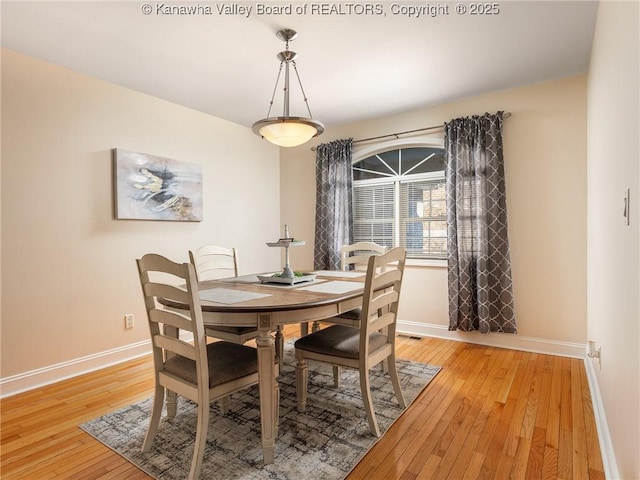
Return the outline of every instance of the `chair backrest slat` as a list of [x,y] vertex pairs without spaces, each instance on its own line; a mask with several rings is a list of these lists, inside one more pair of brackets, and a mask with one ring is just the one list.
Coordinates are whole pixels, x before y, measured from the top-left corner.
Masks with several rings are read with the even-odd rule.
[[177,354],[195,361],[197,356],[195,347],[191,344],[185,342],[178,339],[172,338],[165,335],[158,334],[153,336],[154,345],[158,347]]
[[167,300],[174,300],[181,303],[188,303],[189,299],[189,292],[183,288],[178,287],[174,285],[171,285],[150,281],[144,285],[144,291],[146,295],[163,298]]
[[369,329],[371,331],[375,331],[380,330],[387,327],[396,321],[396,318],[393,312],[389,312],[375,318],[374,320],[370,322]]
[[370,304],[369,312],[375,312],[386,307],[390,307],[392,304],[396,303],[399,299],[399,293],[395,290],[390,290],[382,293],[373,297]]
[[388,264],[382,266],[386,270],[381,272],[373,279],[374,285],[374,289],[377,289],[385,285],[391,285],[396,282],[401,280],[403,273],[396,269],[393,269],[393,266]]
[[193,328],[192,322],[189,318],[177,313],[171,312],[161,309],[155,309],[150,311],[149,312],[149,320],[153,322],[177,328],[181,330],[192,332]]

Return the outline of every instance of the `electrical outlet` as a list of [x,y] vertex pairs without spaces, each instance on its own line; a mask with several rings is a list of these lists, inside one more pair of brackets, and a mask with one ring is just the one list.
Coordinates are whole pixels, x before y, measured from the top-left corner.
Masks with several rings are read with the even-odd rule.
[[588,341],[587,346],[587,356],[590,358],[597,358],[600,369],[601,367],[601,347],[597,348],[596,347],[596,342],[594,341]]
[[128,314],[124,316],[125,324],[125,328],[128,329],[132,329],[134,326],[134,315],[132,314]]

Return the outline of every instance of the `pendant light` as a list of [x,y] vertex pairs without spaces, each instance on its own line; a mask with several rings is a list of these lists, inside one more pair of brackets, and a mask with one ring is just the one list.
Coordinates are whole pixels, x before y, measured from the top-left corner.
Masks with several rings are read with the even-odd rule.
[[[306,96],[295,64],[296,52],[289,51],[289,41],[297,38],[297,32],[290,29],[281,29],[275,35],[286,44],[285,51],[278,53],[277,57],[280,61],[280,66],[269,108],[266,118],[254,123],[252,129],[254,133],[281,147],[294,147],[305,143],[312,138],[324,133],[324,126],[321,122],[313,120]],[[293,66],[310,118],[290,116],[289,96],[290,92],[289,81],[290,66]],[[283,67],[285,71],[284,88],[283,116],[275,117],[270,117],[272,107]]]

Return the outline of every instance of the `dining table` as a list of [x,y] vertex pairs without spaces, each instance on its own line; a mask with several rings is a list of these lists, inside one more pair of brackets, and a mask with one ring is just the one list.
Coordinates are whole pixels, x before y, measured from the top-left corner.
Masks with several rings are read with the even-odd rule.
[[[205,327],[212,326],[244,326],[257,328],[258,334],[256,339],[259,376],[259,397],[261,421],[261,438],[264,464],[274,464],[278,421],[279,392],[276,375],[277,364],[274,360],[276,356],[274,335],[282,335],[281,327],[290,324],[304,324],[327,319],[361,306],[363,302],[364,283],[366,275],[365,271],[332,271],[322,270],[306,274],[310,280],[294,284],[269,282],[274,273],[245,275],[237,277],[198,282],[199,294]],[[169,416],[175,415],[175,396],[167,395],[167,409]],[[166,302],[165,308],[188,309],[187,305]]]

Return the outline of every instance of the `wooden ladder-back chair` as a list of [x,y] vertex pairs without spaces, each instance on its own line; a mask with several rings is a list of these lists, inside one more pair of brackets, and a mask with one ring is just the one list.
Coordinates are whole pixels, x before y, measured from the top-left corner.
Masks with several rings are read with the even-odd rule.
[[[369,259],[373,255],[379,255],[387,252],[387,247],[371,242],[359,242],[341,247],[341,271],[358,270],[362,270],[366,271]],[[354,326],[358,327],[362,308],[357,308],[322,321],[325,322]],[[312,332],[318,331],[320,327],[319,321],[314,321],[312,325]],[[306,325],[301,325],[301,335],[307,335]]]
[[[205,245],[193,251],[189,250],[189,260],[195,267],[198,281],[214,280],[238,276],[238,254],[236,248],[229,248],[213,245]],[[255,339],[258,335],[258,329],[253,327],[214,326],[206,328],[207,336],[236,343],[243,344],[250,340]],[[278,327],[275,337],[276,349],[280,362],[284,353],[284,337],[282,331],[282,327]]]
[[[237,250],[234,248],[228,248],[212,245],[205,245],[193,251],[189,250],[189,257],[190,261],[195,267],[198,281],[202,281],[213,280],[238,276],[238,261]],[[249,327],[215,326],[217,327],[208,327],[206,330],[208,336],[240,344],[244,344],[248,341],[256,338],[258,334],[257,328]]]
[[387,358],[388,370],[397,400],[403,409],[407,406],[401,389],[395,361],[395,345],[397,314],[406,256],[405,250],[399,246],[381,255],[369,257],[365,283],[361,321],[358,327],[343,325],[333,325],[303,337],[295,342],[296,368],[296,389],[298,410],[302,412],[306,409],[308,374],[307,360],[321,361],[335,366],[357,369],[360,375],[360,386],[370,428],[373,435],[380,436],[372,401],[369,378],[369,370]]
[[[154,366],[155,386],[154,400],[149,428],[142,446],[143,452],[150,449],[159,425],[166,389],[197,403],[197,426],[194,450],[189,477],[196,480],[200,471],[206,441],[209,418],[209,403],[224,398],[237,391],[258,383],[258,372],[257,349],[248,346],[222,341],[207,344],[202,312],[198,293],[195,269],[191,263],[178,264],[160,255],[148,254],[137,261],[151,337]],[[162,308],[159,299],[190,306],[184,313]],[[193,336],[193,343],[188,343],[178,338],[179,331],[191,332]],[[175,284],[159,283],[159,276],[166,282],[170,278],[175,279]],[[277,414],[279,396],[276,391],[275,409]]]
[[[371,256],[378,255],[385,253],[389,248],[372,242],[359,242],[349,245],[344,245],[341,250],[341,270],[348,271],[353,267],[353,270],[367,270],[369,260]],[[358,326],[362,311],[361,307],[356,309],[343,313],[329,320],[333,323],[337,323]]]

